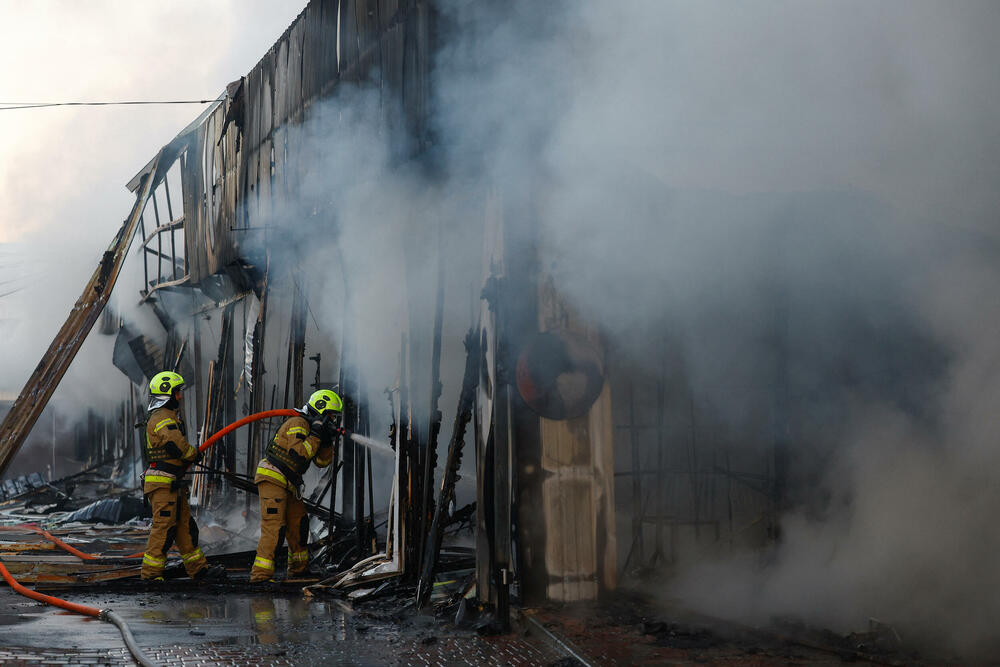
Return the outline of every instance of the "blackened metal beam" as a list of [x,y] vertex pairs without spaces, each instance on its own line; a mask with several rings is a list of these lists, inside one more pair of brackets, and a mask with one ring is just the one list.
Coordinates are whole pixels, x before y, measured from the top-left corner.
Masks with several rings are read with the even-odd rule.
[[470,329],[464,341],[467,355],[464,376],[440,489],[425,549],[420,577],[417,589],[417,603],[419,607],[426,606],[429,600],[444,532],[449,516],[449,508],[454,496],[455,485],[459,477],[466,429],[471,420],[477,385],[479,378],[479,338],[475,329]]
[[303,385],[306,330],[308,307],[308,293],[304,280],[297,281],[293,303],[292,341],[291,348],[292,378],[292,399],[295,406],[304,405]]
[[439,238],[438,249],[437,288],[434,325],[432,341],[431,376],[431,396],[426,451],[423,463],[423,476],[420,502],[419,553],[421,560],[419,567],[423,572],[428,535],[434,514],[433,498],[434,472],[437,466],[437,445],[441,426],[442,414],[439,408],[439,403],[443,387],[440,374],[444,292],[444,277],[443,256]]

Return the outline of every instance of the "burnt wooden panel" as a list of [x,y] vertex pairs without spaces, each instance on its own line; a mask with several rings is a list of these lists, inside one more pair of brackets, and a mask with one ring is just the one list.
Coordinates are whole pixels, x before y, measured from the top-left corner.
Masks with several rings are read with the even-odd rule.
[[243,149],[243,171],[240,177],[244,184],[243,188],[242,207],[246,215],[243,227],[252,229],[261,225],[259,214],[259,154],[261,130],[261,115],[262,97],[264,96],[262,67],[259,63],[247,76],[247,99],[245,133],[246,143]]
[[342,78],[348,81],[356,81],[357,64],[360,58],[360,48],[356,6],[365,0],[342,0],[340,14],[340,65],[339,70]]
[[221,107],[216,113],[215,125],[218,134],[212,138],[216,148],[214,152],[216,163],[217,178],[216,183],[220,205],[215,219],[214,244],[212,251],[212,273],[216,273],[237,259],[238,249],[235,243],[233,228],[238,226],[237,216],[238,212],[237,203],[239,195],[239,172],[240,162],[237,148],[240,144],[237,125],[230,123],[223,133],[220,133],[224,125],[226,108]]
[[286,74],[286,84],[282,87],[275,84],[275,96],[283,99],[284,103],[288,105],[287,119],[296,122],[301,121],[303,110],[303,101],[305,97],[303,80],[304,74],[303,65],[305,42],[305,26],[297,23],[289,32],[287,41],[288,55],[287,61],[284,65]]
[[272,122],[273,127],[279,127],[287,121],[295,105],[289,92],[292,88],[289,79],[296,76],[297,68],[290,71],[289,64],[290,40],[284,40],[275,45],[273,62],[274,70],[273,80],[274,86],[274,98],[272,108],[273,115]]
[[375,50],[376,23],[375,19],[376,9],[374,0],[357,0],[354,5],[354,18],[357,32],[358,58],[354,75],[351,80],[362,82],[369,80],[373,62],[377,57]]
[[369,50],[377,35],[377,0],[358,0],[354,5],[357,28],[359,51],[363,58],[365,52]]
[[181,175],[185,224],[185,252],[188,264],[188,271],[192,283],[196,284],[211,273],[208,269],[208,246],[207,241],[204,202],[205,195],[203,150],[204,134],[200,129],[195,135],[185,155]]
[[402,88],[401,93],[406,132],[410,140],[414,142],[414,148],[418,151],[426,145],[427,120],[430,95],[430,74],[433,54],[432,10],[427,2],[415,2],[404,19]]
[[318,18],[318,28],[320,35],[319,45],[320,49],[319,67],[320,71],[320,86],[318,91],[321,95],[327,92],[338,77],[337,44],[337,28],[339,9],[339,0],[323,0],[318,3],[321,8]]
[[275,51],[272,47],[257,65],[260,74],[259,87],[259,97],[257,104],[256,114],[258,118],[257,133],[254,138],[255,145],[258,146],[269,139],[273,126],[273,115],[272,106],[274,94],[273,84],[274,80],[274,73]]
[[301,67],[302,73],[301,96],[302,100],[312,99],[319,94],[322,83],[322,51],[323,47],[322,28],[320,17],[321,8],[319,3],[310,3],[305,12],[305,19],[301,23],[301,28],[297,24],[296,29],[302,29],[302,54]]

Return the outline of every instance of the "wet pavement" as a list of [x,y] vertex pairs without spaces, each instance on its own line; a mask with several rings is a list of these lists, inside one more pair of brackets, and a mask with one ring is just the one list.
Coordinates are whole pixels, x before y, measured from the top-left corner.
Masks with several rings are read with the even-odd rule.
[[[541,640],[517,634],[495,637],[481,637],[474,632],[447,627],[431,615],[379,613],[357,610],[337,600],[319,600],[293,596],[276,597],[268,594],[229,594],[223,597],[193,593],[138,594],[134,595],[64,595],[74,602],[115,610],[126,619],[138,642],[152,659],[164,665],[440,665],[549,665],[564,659],[565,653]],[[74,664],[133,665],[115,626],[58,610],[0,589],[0,663],[5,665]]]
[[[161,665],[548,665],[566,667],[581,662],[594,665],[725,664],[742,665],[929,664],[899,649],[876,652],[830,635],[819,636],[765,628],[750,628],[693,614],[622,591],[598,604],[555,605],[516,612],[513,633],[488,637],[454,626],[454,609],[436,615],[413,612],[407,595],[353,605],[338,599],[305,597],[300,593],[229,590],[84,593],[60,593],[61,597],[83,604],[112,609],[123,616],[149,657]],[[115,626],[31,601],[0,587],[0,665],[90,664],[134,665]]]

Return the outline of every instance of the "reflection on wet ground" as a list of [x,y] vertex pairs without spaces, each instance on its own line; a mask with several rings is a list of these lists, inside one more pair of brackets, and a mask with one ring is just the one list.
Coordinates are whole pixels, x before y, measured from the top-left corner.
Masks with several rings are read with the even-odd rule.
[[[127,620],[142,645],[154,645],[164,643],[206,643],[245,644],[289,642],[301,643],[319,640],[363,638],[381,640],[400,637],[403,631],[397,623],[374,623],[369,618],[362,624],[349,623],[355,611],[342,602],[304,598],[300,596],[276,597],[271,594],[254,594],[214,596],[168,593],[161,595],[144,593],[131,596],[117,595],[114,599],[98,595],[69,596],[74,602],[113,609]],[[0,597],[0,636],[7,645],[50,647],[55,639],[62,646],[115,647],[120,646],[120,637],[114,628],[103,623],[34,603],[4,590]]]
[[[340,600],[311,598],[289,593],[229,591],[223,594],[206,590],[195,592],[148,592],[63,595],[72,601],[116,611],[127,619],[140,645],[155,662],[166,665],[385,665],[540,665],[569,664],[569,647],[595,664],[839,664],[842,659],[890,664],[918,664],[917,655],[897,650],[873,654],[871,645],[855,645],[851,636],[835,642],[828,634],[822,642],[810,634],[792,635],[765,628],[749,628],[699,616],[678,608],[656,609],[638,595],[623,594],[599,604],[525,610],[512,634],[484,637],[431,615],[413,613],[408,595],[366,602],[356,607]],[[36,603],[0,587],[0,665],[73,664],[134,665],[114,626]]]
[[[129,595],[64,595],[73,602],[117,610],[130,625],[138,641],[155,660],[177,664],[379,664],[422,665],[441,664],[546,665],[563,656],[547,646],[519,635],[483,638],[470,631],[459,630],[428,615],[415,614],[389,605],[379,610],[354,608],[338,600],[308,598],[297,595],[181,593],[141,593]],[[36,664],[56,658],[117,665],[130,664],[117,629],[106,623],[65,612],[24,599],[5,588],[0,593],[0,663]]]

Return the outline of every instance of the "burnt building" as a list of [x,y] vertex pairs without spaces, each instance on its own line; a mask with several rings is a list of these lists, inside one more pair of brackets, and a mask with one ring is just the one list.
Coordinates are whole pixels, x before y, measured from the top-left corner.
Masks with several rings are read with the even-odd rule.
[[[302,403],[313,389],[335,387],[345,399],[345,425],[363,441],[344,439],[334,473],[308,479],[313,501],[331,510],[329,525],[313,524],[317,540],[329,529],[354,531],[358,581],[399,576],[414,582],[432,572],[445,524],[471,512],[479,599],[503,607],[511,600],[590,600],[616,587],[623,576],[724,550],[764,546],[778,538],[777,518],[809,481],[809,466],[790,458],[791,443],[837,420],[832,413],[811,423],[809,399],[833,373],[796,374],[797,346],[808,333],[810,306],[785,279],[796,270],[783,245],[796,235],[787,224],[824,207],[801,198],[783,202],[785,218],[768,220],[767,246],[747,249],[767,267],[758,284],[735,286],[766,306],[748,316],[761,355],[751,358],[723,341],[726,393],[739,407],[720,405],[717,379],[700,374],[680,352],[682,334],[660,317],[641,318],[624,333],[619,323],[645,307],[623,292],[621,321],[602,320],[581,302],[561,267],[542,259],[539,220],[547,203],[544,173],[528,178],[535,187],[515,187],[478,161],[454,161],[447,150],[459,125],[446,122],[449,79],[458,60],[470,77],[489,52],[463,51],[457,35],[486,28],[424,0],[313,0],[250,72],[236,80],[128,182],[136,202],[65,325],[0,432],[2,462],[7,464],[105,305],[125,261],[137,262],[143,278],[139,309],[108,325],[116,338],[113,363],[133,384],[118,415],[107,415],[109,452],[137,461],[145,382],[159,369],[173,368],[190,380],[187,420],[200,441],[243,416]],[[250,477],[274,424],[260,421],[223,439],[207,458],[212,469]],[[202,509],[256,505],[229,477],[199,476],[193,502]],[[859,201],[857,219],[877,213]],[[733,209],[774,208],[744,201]],[[906,364],[886,359],[887,375]],[[850,361],[830,363],[850,375]],[[648,203],[654,218],[663,202]]]

